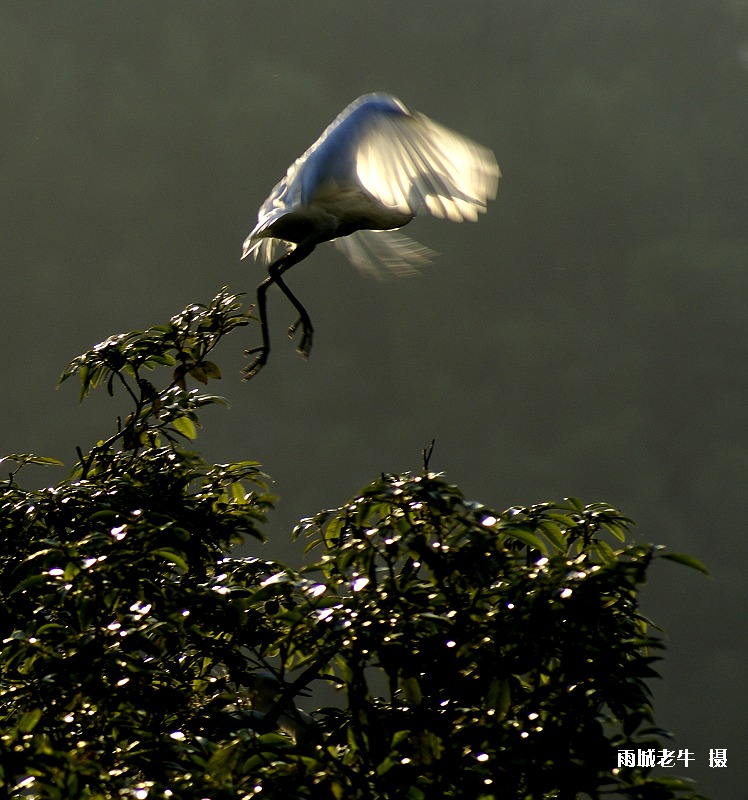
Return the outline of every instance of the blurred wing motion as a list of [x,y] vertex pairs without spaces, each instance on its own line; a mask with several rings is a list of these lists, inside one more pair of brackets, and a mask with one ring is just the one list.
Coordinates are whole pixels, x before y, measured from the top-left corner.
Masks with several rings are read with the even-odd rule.
[[500,169],[491,151],[418,113],[410,113],[397,101],[391,99],[390,111],[371,114],[369,123],[361,129],[356,148],[356,175],[362,186],[387,207],[393,207],[406,214],[415,215],[421,211],[457,222],[465,220],[476,221],[480,212],[485,212],[487,200],[496,196]]
[[265,363],[269,346],[264,317],[264,294],[270,283],[276,283],[301,314],[292,332],[301,326],[302,336],[299,349],[306,356],[311,348],[312,327],[308,315],[280,277],[285,270],[307,256],[318,243],[333,240],[357,268],[378,275],[382,267],[399,274],[413,273],[432,260],[434,252],[395,231],[421,213],[454,221],[476,220],[496,193],[501,172],[492,151],[420,114],[408,110],[398,99],[384,93],[366,94],[350,104],[291,167],[260,208],[257,224],[245,240],[242,259],[251,254],[268,266],[269,277],[258,290],[258,305],[263,326],[263,346],[253,351],[261,353],[244,373],[249,377]]
[[410,276],[420,274],[420,268],[431,263],[436,255],[435,251],[394,230],[359,230],[348,236],[333,240],[333,244],[343,253],[356,268],[375,277],[382,278],[390,274],[401,276]]
[[351,103],[291,167],[260,209],[257,224],[244,243],[243,259],[251,253],[268,265],[306,239],[318,243],[347,236],[353,239],[335,242],[358,268],[376,273],[381,265],[396,272],[412,272],[432,259],[433,252],[401,235],[380,235],[375,237],[362,231],[398,229],[420,213],[455,221],[476,220],[496,194],[500,172],[492,151],[418,113],[411,113],[397,98],[379,93],[366,95]]

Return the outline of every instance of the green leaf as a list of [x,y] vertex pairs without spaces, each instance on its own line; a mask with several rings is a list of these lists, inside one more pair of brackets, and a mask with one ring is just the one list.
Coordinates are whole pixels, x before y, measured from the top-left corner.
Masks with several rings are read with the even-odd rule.
[[216,379],[222,379],[221,371],[218,365],[211,361],[206,361],[202,363],[205,373],[209,378]]
[[570,507],[574,510],[578,512],[584,512],[585,506],[578,497],[570,496],[565,498]]
[[396,732],[393,736],[390,743],[390,748],[394,749],[402,742],[408,739],[411,733],[408,729],[402,730]]
[[575,519],[567,514],[564,514],[556,512],[547,512],[546,516],[551,519],[554,520],[567,528],[575,527],[578,523]]
[[247,493],[242,485],[238,480],[231,485],[231,490],[234,501],[242,504],[246,502]]
[[539,527],[543,534],[558,551],[562,553],[566,553],[568,545],[560,526],[554,522],[544,521],[539,524]]
[[595,540],[592,547],[597,553],[601,560],[608,564],[613,564],[619,559],[612,547],[606,542],[602,540]]
[[22,733],[26,734],[32,731],[36,726],[42,715],[42,709],[36,708],[22,714],[18,724],[18,728]]
[[417,706],[421,704],[423,698],[420,684],[416,677],[400,678],[400,688],[406,702],[411,706]]
[[189,564],[183,555],[175,552],[174,550],[167,548],[159,548],[151,551],[153,555],[156,555],[173,564],[185,572],[189,572]]
[[243,747],[241,741],[233,741],[226,745],[221,747],[213,753],[208,761],[206,768],[207,774],[220,778],[230,775],[243,751]]
[[548,549],[546,544],[536,535],[525,529],[513,527],[501,533],[505,536],[515,539],[534,549],[536,549],[546,555],[548,554]]
[[175,418],[172,422],[173,427],[180,433],[188,439],[193,440],[197,438],[197,432],[196,427],[193,421],[187,417],[183,416]]
[[27,464],[35,464],[45,466],[63,466],[63,462],[51,457],[44,457],[31,454],[11,454],[0,458],[0,463],[7,460],[13,461],[20,466]]
[[376,768],[376,773],[379,777],[385,774],[397,763],[391,756],[387,756]]
[[47,582],[47,575],[32,575],[27,578],[19,582],[9,593],[11,595],[21,592],[28,588],[37,584],[42,584]]
[[208,381],[208,376],[203,364],[197,364],[189,370],[189,374],[196,380],[205,385]]
[[698,559],[686,553],[667,553],[660,556],[660,558],[666,559],[689,567],[698,571],[705,575],[710,576],[709,572],[705,565]]
[[613,536],[621,542],[624,542],[626,538],[626,531],[624,527],[616,523],[610,522],[603,523],[603,527],[607,529]]

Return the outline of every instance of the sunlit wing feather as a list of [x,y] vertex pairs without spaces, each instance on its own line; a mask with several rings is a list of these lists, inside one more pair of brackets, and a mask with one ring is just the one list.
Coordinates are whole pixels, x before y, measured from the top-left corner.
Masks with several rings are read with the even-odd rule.
[[476,220],[497,190],[500,172],[492,151],[418,113],[411,113],[399,100],[382,92],[362,96],[348,106],[301,157],[294,162],[260,208],[256,225],[244,241],[242,259],[252,254],[268,266],[268,276],[256,290],[263,345],[247,352],[256,356],[243,372],[248,379],[266,364],[270,348],[265,295],[271,284],[279,287],[300,316],[289,332],[300,330],[299,353],[308,357],[312,344],[313,328],[309,313],[280,276],[311,253],[317,245],[332,240],[359,269],[382,276],[384,269],[397,274],[413,274],[430,261],[433,251],[396,232],[421,212],[455,221]]
[[284,240],[273,238],[254,238],[251,242],[249,237],[247,237],[243,258],[251,254],[259,261],[266,266],[291,251],[296,245]]
[[360,230],[348,236],[336,239],[332,242],[348,259],[356,268],[372,276],[383,279],[389,275],[410,276],[420,274],[420,269],[430,264],[436,255],[435,251],[396,231]]
[[380,114],[362,131],[356,154],[356,174],[363,187],[384,204],[406,213],[417,214],[424,211],[430,215],[455,221],[476,220],[479,212],[485,212],[487,201],[496,195],[500,173],[495,157],[490,150],[418,113]]
[[[495,157],[490,150],[418,113],[412,113],[397,99],[387,94],[375,93],[358,98],[339,114],[310,148],[290,166],[285,177],[277,184],[260,209],[257,224],[245,241],[243,257],[252,254],[266,265],[293,250],[295,245],[273,234],[270,228],[287,216],[303,214],[303,210],[322,204],[321,193],[330,192],[338,207],[331,207],[329,196],[325,197],[325,208],[344,222],[347,215],[356,215],[361,211],[352,200],[359,186],[372,198],[372,217],[377,204],[389,216],[426,214],[455,221],[475,221],[496,194],[500,173]],[[333,241],[356,267],[368,273],[381,276],[384,268],[396,274],[413,274],[430,262],[434,252],[403,235],[381,230],[368,230],[364,224],[361,229]],[[405,223],[401,220],[390,224],[394,228]],[[369,227],[391,227],[375,223]]]

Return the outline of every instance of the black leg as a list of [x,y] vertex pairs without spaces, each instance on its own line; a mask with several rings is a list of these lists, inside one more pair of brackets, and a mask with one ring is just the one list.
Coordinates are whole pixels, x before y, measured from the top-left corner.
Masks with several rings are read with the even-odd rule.
[[257,290],[257,305],[260,321],[262,340],[262,346],[245,350],[245,355],[257,354],[253,361],[243,370],[244,380],[249,379],[265,365],[270,351],[269,331],[267,322],[266,301],[266,293],[269,287],[274,283],[278,285],[300,315],[298,320],[289,330],[289,336],[294,333],[300,323],[302,327],[302,337],[298,349],[306,358],[311,350],[313,331],[311,320],[305,308],[290,290],[281,277],[284,272],[309,255],[314,250],[314,245],[298,245],[294,250],[269,265],[268,270],[268,276],[259,286]]
[[292,337],[300,325],[302,334],[297,351],[307,359],[312,348],[313,330],[313,326],[310,318],[305,308],[290,290],[282,279],[279,274],[274,280],[299,313],[299,317],[296,322],[291,325],[288,330],[289,337]]
[[268,276],[260,285],[257,290],[257,304],[260,320],[262,340],[262,345],[259,347],[247,349],[244,354],[248,356],[257,353],[257,355],[248,366],[243,369],[243,379],[247,380],[257,373],[266,363],[270,348],[266,314],[266,303],[265,294],[268,288],[273,282],[272,278]]

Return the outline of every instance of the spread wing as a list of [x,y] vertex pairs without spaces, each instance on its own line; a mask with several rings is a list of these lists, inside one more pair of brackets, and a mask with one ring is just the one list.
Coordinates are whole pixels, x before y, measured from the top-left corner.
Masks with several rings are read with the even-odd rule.
[[245,241],[243,258],[252,253],[266,263],[292,249],[294,245],[273,236],[270,230],[280,219],[319,202],[322,193],[332,191],[334,196],[346,197],[346,189],[363,188],[372,198],[368,214],[349,208],[350,203],[341,201],[339,209],[332,209],[328,198],[326,207],[343,220],[348,213],[362,223],[349,235],[335,239],[335,243],[359,269],[380,274],[382,266],[396,273],[412,273],[429,261],[433,252],[400,234],[366,228],[396,228],[420,212],[454,221],[477,220],[479,213],[485,212],[487,201],[496,195],[500,174],[498,163],[490,150],[419,113],[410,111],[397,99],[383,92],[361,96],[340,113],[316,141],[289,169],[260,209],[258,223]]
[[485,212],[487,201],[496,196],[500,174],[498,163],[490,150],[418,113],[403,111],[399,113],[380,113],[372,115],[367,126],[361,128],[355,155],[356,174],[361,184],[384,205],[409,214],[425,213],[454,221],[476,220],[479,212]]
[[361,230],[350,235],[333,240],[334,244],[358,270],[382,280],[392,275],[409,276],[420,274],[421,268],[430,265],[436,253],[429,248],[396,231]]

